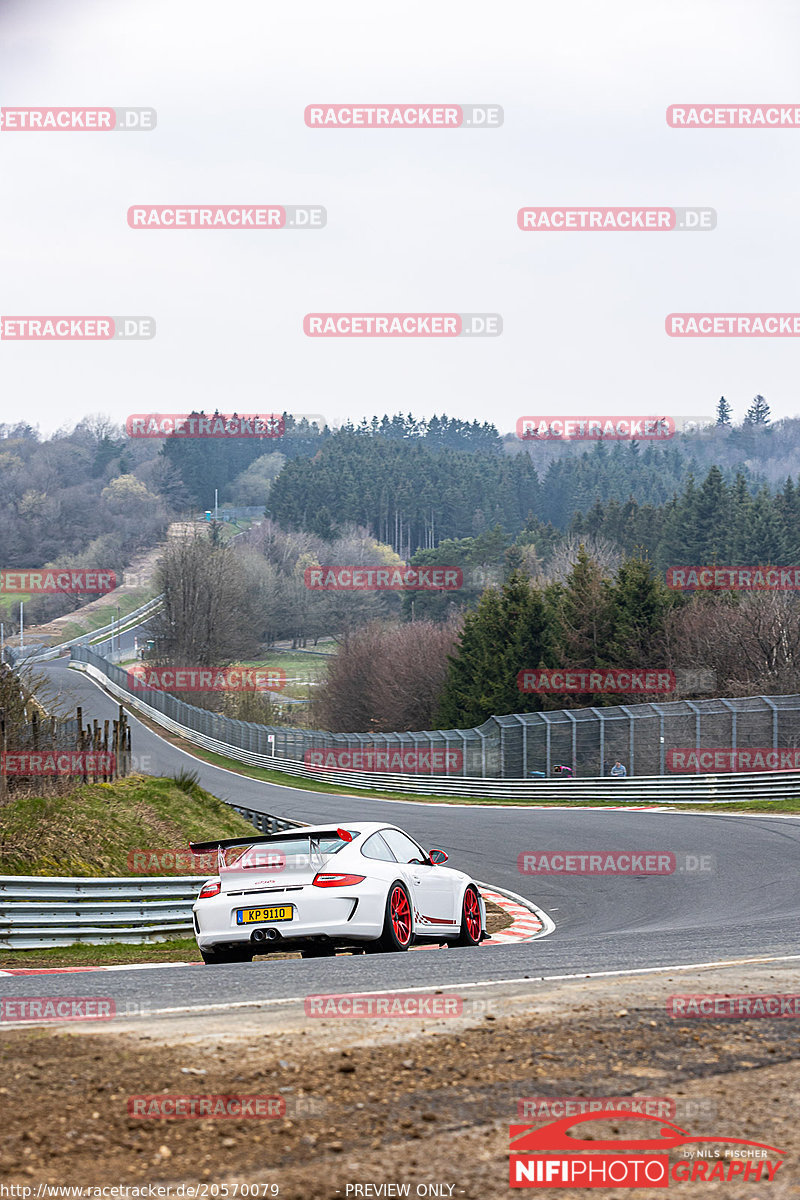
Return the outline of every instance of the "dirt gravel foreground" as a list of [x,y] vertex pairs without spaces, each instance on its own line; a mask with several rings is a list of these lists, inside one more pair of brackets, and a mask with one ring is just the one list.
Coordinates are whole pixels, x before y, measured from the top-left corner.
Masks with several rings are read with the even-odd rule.
[[[666,997],[676,993],[799,993],[800,971],[777,964],[600,980],[521,984],[463,991],[464,1014],[454,1019],[310,1019],[300,1007],[260,1007],[120,1023],[6,1029],[0,1041],[0,1176],[6,1185],[50,1184],[83,1186],[167,1184],[220,1185],[204,1195],[234,1196],[234,1185],[276,1185],[284,1200],[354,1200],[403,1192],[364,1190],[367,1185],[410,1185],[409,1196],[508,1197],[508,1125],[556,1118],[519,1116],[520,1101],[536,1097],[653,1097],[657,1112],[694,1134],[747,1138],[781,1148],[786,1156],[773,1182],[673,1182],[670,1186],[689,1198],[724,1195],[734,1200],[800,1197],[800,1078],[798,1030],[799,1019],[674,1020],[666,1015]],[[129,1097],[160,1094],[277,1096],[271,1109],[286,1111],[273,1119],[141,1119],[128,1116]],[[552,1197],[658,1197],[664,1189],[539,1189],[536,1194]],[[613,1136],[608,1122],[591,1127],[593,1137]],[[638,1123],[629,1136],[645,1136]]]

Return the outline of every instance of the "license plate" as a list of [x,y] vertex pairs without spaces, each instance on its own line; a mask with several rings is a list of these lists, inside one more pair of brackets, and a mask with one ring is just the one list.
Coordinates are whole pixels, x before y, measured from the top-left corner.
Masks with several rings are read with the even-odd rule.
[[241,924],[288,921],[293,919],[293,905],[287,905],[262,908],[252,908],[237,910],[237,924]]

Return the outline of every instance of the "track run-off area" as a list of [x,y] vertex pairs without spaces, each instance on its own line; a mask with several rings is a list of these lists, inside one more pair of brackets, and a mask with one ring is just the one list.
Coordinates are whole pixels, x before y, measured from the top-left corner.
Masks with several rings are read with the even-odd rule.
[[[170,744],[130,714],[135,760],[149,774],[168,777],[187,767],[197,772],[202,787],[234,805],[312,823],[384,820],[404,828],[425,846],[445,848],[452,864],[488,886],[524,897],[549,916],[552,926],[545,937],[514,944],[402,954],[341,956],[316,960],[269,960],[212,967],[166,965],[157,970],[80,971],[81,995],[108,996],[112,979],[118,1013],[210,1012],[256,1005],[280,1008],[310,994],[492,988],[533,993],[545,981],[615,978],[676,972],[675,991],[680,992],[680,971],[727,966],[746,992],[748,971],[783,970],[800,964],[800,816],[629,809],[553,808],[401,801],[318,793],[259,781],[207,763]],[[706,868],[658,875],[550,875],[522,873],[518,866],[520,853],[650,852],[705,861]],[[101,721],[116,716],[117,702],[64,659],[39,666],[69,708],[79,705]],[[74,995],[76,972],[0,977],[0,994],[10,997]]]

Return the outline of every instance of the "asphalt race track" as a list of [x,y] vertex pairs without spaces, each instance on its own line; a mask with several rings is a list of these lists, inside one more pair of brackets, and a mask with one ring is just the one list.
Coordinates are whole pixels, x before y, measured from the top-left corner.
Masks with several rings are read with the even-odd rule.
[[[169,775],[189,766],[197,771],[202,785],[221,798],[256,810],[312,822],[384,819],[405,828],[425,845],[445,848],[453,863],[481,881],[528,897],[549,914],[557,928],[547,937],[529,944],[376,956],[343,956],[330,960],[284,960],[201,968],[197,966],[81,973],[82,995],[107,995],[112,978],[117,1004],[149,1010],[287,999],[313,993],[447,986],[647,969],[800,955],[800,871],[800,817],[739,816],[705,813],[605,810],[554,810],[423,804],[323,794],[259,782],[201,762],[171,746],[131,717],[133,750],[149,774]],[[657,851],[716,856],[714,871],[663,876],[591,877],[530,876],[517,870],[518,854],[531,851]],[[41,665],[70,707],[82,703],[87,714],[102,719],[116,715],[117,703],[81,673],[68,670],[66,659]],[[7,996],[72,995],[76,989],[74,974],[0,978],[0,991]]]

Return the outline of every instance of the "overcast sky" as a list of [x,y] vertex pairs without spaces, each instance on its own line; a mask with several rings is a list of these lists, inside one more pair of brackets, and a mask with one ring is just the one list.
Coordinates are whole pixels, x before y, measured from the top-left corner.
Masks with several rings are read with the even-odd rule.
[[[148,314],[158,322],[154,341],[81,345],[0,341],[0,421],[29,420],[47,432],[90,413],[181,412],[192,410],[315,412],[334,422],[400,410],[492,421],[506,433],[522,415],[670,414],[680,420],[710,417],[722,392],[740,418],[756,391],[766,395],[775,416],[797,415],[798,339],[672,339],[663,327],[670,311],[800,312],[796,265],[800,130],[679,130],[666,126],[665,109],[679,102],[800,102],[798,6],[776,0],[649,0],[645,3],[439,0],[403,4],[177,0],[0,0],[0,102],[4,106],[153,106],[159,126],[151,133],[0,133],[0,314]],[[520,206],[561,205],[710,205],[719,216],[710,233],[522,233],[515,222]],[[303,335],[303,316],[312,311],[500,312],[505,332],[492,339],[312,339]],[[315,130],[303,125],[306,104],[351,102],[497,103],[506,112],[503,128],[488,130]],[[322,231],[131,230],[125,220],[130,204],[323,204],[329,221]]]

